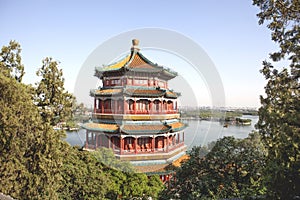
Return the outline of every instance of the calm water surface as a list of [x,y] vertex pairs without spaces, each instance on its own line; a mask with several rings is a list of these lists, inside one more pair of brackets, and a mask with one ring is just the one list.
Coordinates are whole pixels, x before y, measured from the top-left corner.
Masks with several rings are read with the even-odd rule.
[[[229,125],[227,128],[223,127],[223,123],[211,121],[189,120],[183,120],[184,123],[188,124],[188,126],[185,130],[185,143],[190,150],[194,146],[199,146],[199,145],[203,146],[212,141],[216,141],[216,140],[225,136],[233,136],[236,138],[243,138],[247,137],[249,133],[253,130],[255,130],[254,126],[258,120],[258,116],[243,116],[243,118],[247,118],[252,119],[251,126],[241,126]],[[85,139],[85,130],[82,129],[77,132],[67,132],[67,136],[66,141],[72,145],[76,145],[83,146]]]

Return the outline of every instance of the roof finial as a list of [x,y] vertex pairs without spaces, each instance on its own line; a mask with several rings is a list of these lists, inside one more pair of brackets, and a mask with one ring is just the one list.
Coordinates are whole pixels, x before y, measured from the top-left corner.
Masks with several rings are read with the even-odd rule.
[[137,39],[133,39],[132,42],[132,46],[131,50],[133,51],[136,50],[134,51],[139,51],[140,50],[138,46],[139,44],[139,40]]

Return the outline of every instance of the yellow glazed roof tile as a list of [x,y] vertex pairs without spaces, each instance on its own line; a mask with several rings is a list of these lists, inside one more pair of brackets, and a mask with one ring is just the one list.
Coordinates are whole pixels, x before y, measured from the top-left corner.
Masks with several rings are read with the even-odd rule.
[[113,132],[117,131],[119,127],[117,126],[119,125],[113,124],[97,123],[86,123],[85,125],[84,123],[84,128],[88,129],[89,130],[95,130],[104,131]]
[[123,59],[120,61],[116,63],[114,63],[110,65],[104,67],[103,70],[106,71],[119,69],[123,67],[130,59],[130,55],[127,56]]

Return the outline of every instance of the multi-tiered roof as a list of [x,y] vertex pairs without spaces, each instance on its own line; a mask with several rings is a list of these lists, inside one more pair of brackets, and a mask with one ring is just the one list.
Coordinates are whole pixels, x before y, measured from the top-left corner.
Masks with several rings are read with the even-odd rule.
[[154,63],[147,59],[139,50],[137,40],[133,40],[133,46],[129,54],[117,62],[101,67],[96,67],[95,76],[102,80],[103,86],[97,89],[91,90],[90,94],[94,99],[94,107],[93,118],[91,122],[84,124],[84,127],[87,131],[85,148],[90,149],[95,149],[101,147],[105,147],[112,148],[115,153],[116,157],[122,160],[128,160],[138,165],[161,164],[166,164],[171,161],[175,160],[184,154],[186,147],[184,144],[184,132],[185,124],[180,121],[180,117],[178,111],[177,99],[180,94],[168,88],[168,80],[175,78],[177,73],[169,69]]
[[133,41],[134,45],[131,49],[131,53],[129,53],[126,57],[119,61],[103,67],[96,67],[96,71],[95,76],[100,77],[98,78],[103,79],[104,76],[108,76],[116,74],[114,73],[119,73],[123,74],[127,72],[140,72],[151,73],[157,75],[158,78],[163,78],[161,79],[169,80],[176,77],[177,73],[152,62],[144,56],[139,52],[139,48],[137,46],[139,41],[135,40]]

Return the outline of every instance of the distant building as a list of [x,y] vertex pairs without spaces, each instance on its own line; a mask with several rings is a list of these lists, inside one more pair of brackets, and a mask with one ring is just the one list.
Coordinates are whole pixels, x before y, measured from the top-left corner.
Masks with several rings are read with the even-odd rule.
[[96,68],[95,76],[99,78],[103,83],[102,87],[91,91],[91,96],[94,97],[94,109],[91,123],[87,123],[82,126],[86,129],[86,137],[85,148],[90,150],[105,147],[112,149],[116,157],[121,160],[129,161],[141,172],[160,174],[162,180],[165,181],[169,179],[171,173],[163,169],[168,165],[184,156],[186,151],[186,146],[184,143],[184,130],[186,125],[180,121],[177,100],[179,94],[173,91],[168,88],[168,81],[176,77],[177,73],[153,63],[141,54],[138,47],[138,40],[134,39],[130,53],[126,57],[115,63],[100,68]]

